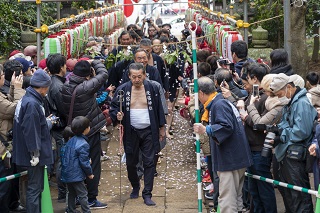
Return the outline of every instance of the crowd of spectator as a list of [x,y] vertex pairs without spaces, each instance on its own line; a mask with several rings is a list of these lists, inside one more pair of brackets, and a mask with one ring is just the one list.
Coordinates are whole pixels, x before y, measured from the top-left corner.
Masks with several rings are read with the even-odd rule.
[[[0,212],[19,211],[40,212],[40,194],[43,189],[44,167],[48,166],[49,177],[56,176],[58,187],[58,202],[66,203],[66,212],[75,212],[75,205],[80,203],[83,213],[91,210],[107,208],[107,204],[98,200],[101,171],[101,160],[107,160],[106,150],[101,147],[101,140],[108,140],[107,125],[119,125],[123,130],[123,142],[129,180],[132,186],[131,199],[138,198],[140,193],[140,180],[144,175],[144,188],[141,195],[147,206],[157,205],[152,199],[153,184],[157,175],[156,165],[167,140],[173,140],[172,126],[177,97],[182,94],[186,99],[186,112],[181,113],[189,122],[194,123],[195,113],[195,100],[192,87],[193,81],[192,65],[188,62],[185,54],[190,54],[189,42],[180,43],[178,39],[170,33],[170,24],[158,26],[150,19],[144,21],[142,27],[131,25],[118,37],[119,45],[112,49],[99,38],[91,37],[87,47],[96,46],[99,54],[68,59],[59,53],[51,54],[37,65],[36,46],[28,46],[22,51],[12,51],[6,62],[0,66],[0,139],[5,148],[1,150],[0,173],[2,177],[28,170],[27,176],[0,184]],[[250,209],[254,212],[277,212],[274,185],[244,176],[247,172],[310,189],[309,172],[313,170],[316,190],[320,181],[318,160],[320,155],[318,141],[320,130],[318,119],[320,100],[319,75],[315,72],[308,73],[305,80],[296,74],[289,63],[287,51],[280,49],[272,50],[269,64],[259,63],[248,57],[248,47],[244,41],[234,41],[231,46],[233,61],[216,56],[206,44],[205,38],[198,41],[197,61],[201,123],[194,124],[194,132],[201,135],[201,147],[207,163],[203,178],[205,195],[214,211],[220,206],[221,212],[242,212]],[[311,195],[279,187],[287,212],[313,212]],[[129,56],[114,62],[107,71],[106,65],[111,56],[116,56],[120,53]],[[190,30],[186,28],[181,33],[182,41],[190,41]],[[165,58],[169,54],[177,53],[177,59],[170,62]],[[197,36],[203,35],[202,29],[197,27]],[[119,94],[124,100],[119,103]]]

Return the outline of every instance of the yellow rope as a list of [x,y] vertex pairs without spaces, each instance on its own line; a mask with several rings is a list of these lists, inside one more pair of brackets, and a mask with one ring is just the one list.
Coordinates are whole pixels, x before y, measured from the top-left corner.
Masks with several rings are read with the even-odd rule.
[[[134,47],[137,46],[137,47],[140,45],[126,45],[116,44],[112,44],[104,42],[100,42],[107,46],[120,46],[125,47],[129,46],[133,47],[132,46]],[[181,41],[179,42],[170,42],[165,44],[168,45],[172,45],[170,44],[174,45],[182,43],[192,42],[190,41]],[[211,36],[217,34],[215,33],[210,33],[212,34],[208,34],[204,36],[198,37],[196,38],[199,39]],[[79,38],[76,40],[79,40],[85,42],[89,42],[89,40]]]
[[284,15],[280,15],[273,17],[269,18],[259,21],[257,21],[249,24],[251,25],[263,22],[278,18],[283,16]]
[[16,21],[13,20],[13,22],[18,23],[18,24],[26,26],[31,28],[36,29],[36,27],[26,24]]

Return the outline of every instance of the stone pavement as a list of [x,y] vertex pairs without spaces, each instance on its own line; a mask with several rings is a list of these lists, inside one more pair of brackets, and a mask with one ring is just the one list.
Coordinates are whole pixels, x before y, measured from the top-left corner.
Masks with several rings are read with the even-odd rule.
[[[108,135],[111,139],[109,144],[108,155],[112,159],[102,162],[101,184],[99,188],[99,195],[98,199],[102,202],[108,203],[108,209],[94,210],[92,212],[135,213],[178,213],[176,212],[191,213],[198,212],[197,199],[196,157],[195,149],[193,144],[192,133],[190,126],[180,115],[178,111],[175,111],[174,139],[167,141],[167,145],[162,151],[164,155],[157,167],[158,177],[155,177],[153,193],[153,199],[157,205],[153,207],[149,207],[144,204],[141,196],[141,192],[143,188],[143,180],[141,183],[140,197],[137,199],[130,199],[129,195],[131,191],[131,186],[127,178],[126,166],[121,162],[121,204],[120,201],[120,175],[118,150],[119,146],[118,133],[117,128],[112,136]],[[55,213],[64,213],[65,204],[57,203],[57,191],[56,187],[51,187],[51,194]],[[103,150],[105,150],[107,142],[102,143]],[[206,212],[204,205],[203,212]]]
[[[101,184],[99,188],[99,200],[108,204],[108,209],[92,210],[92,212],[133,213],[176,213],[180,212],[185,213],[193,213],[198,212],[197,199],[196,157],[195,149],[193,144],[192,131],[189,124],[179,115],[179,111],[175,111],[174,117],[175,127],[173,140],[167,140],[167,145],[162,151],[164,155],[157,167],[158,177],[155,177],[153,195],[153,199],[157,205],[153,207],[149,207],[144,204],[141,196],[141,192],[143,188],[143,181],[141,181],[142,186],[139,199],[130,199],[129,195],[131,191],[131,187],[127,177],[126,167],[124,163],[121,163],[121,204],[120,201],[120,175],[118,150],[119,146],[118,133],[116,129],[113,135],[109,134],[110,140],[107,154],[112,159],[102,162]],[[51,187],[51,196],[55,213],[64,213],[65,205],[57,202],[57,187]],[[281,195],[276,188],[277,208],[279,213],[284,213],[285,211]],[[102,146],[103,150],[107,150],[107,142],[103,141]],[[313,188],[313,178],[311,174],[310,182]],[[208,211],[203,204],[203,213]],[[315,201],[313,198],[314,208],[315,206]]]

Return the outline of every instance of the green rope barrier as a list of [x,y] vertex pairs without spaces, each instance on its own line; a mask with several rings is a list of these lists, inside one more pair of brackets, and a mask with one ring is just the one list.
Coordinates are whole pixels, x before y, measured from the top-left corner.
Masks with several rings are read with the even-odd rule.
[[246,172],[245,175],[251,178],[252,178],[266,182],[275,184],[276,185],[284,187],[298,191],[310,194],[316,196],[318,198],[320,198],[320,197],[317,191],[301,187],[286,183],[271,179],[256,175],[251,174]]
[[27,171],[23,171],[23,172],[15,174],[0,178],[0,183],[13,179],[26,175],[27,175],[28,172]]

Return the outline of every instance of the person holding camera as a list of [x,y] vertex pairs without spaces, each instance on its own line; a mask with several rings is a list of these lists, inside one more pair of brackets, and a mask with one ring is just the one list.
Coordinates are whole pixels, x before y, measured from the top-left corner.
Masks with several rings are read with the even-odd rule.
[[[249,107],[255,108],[258,115],[263,115],[267,113],[265,103],[268,96],[265,93],[261,85],[261,82],[266,74],[268,73],[268,69],[264,66],[256,63],[250,63],[246,69],[247,72],[244,72],[243,75],[245,75],[249,85],[253,88],[251,93],[245,102],[245,107],[248,111],[242,110],[241,113],[241,117],[244,123],[246,133],[250,147],[253,160],[253,165],[248,168],[248,172],[255,175],[258,175],[269,178],[272,178],[271,170],[271,166],[272,158],[271,154],[267,156],[262,154],[263,146],[265,140],[266,134],[262,131],[255,131],[254,126],[254,119],[256,119],[252,113],[248,115]],[[248,180],[248,186],[249,192],[252,197],[253,204],[255,213],[261,212],[276,213],[277,211],[276,199],[274,189],[272,184],[250,178]]]
[[[10,166],[11,156],[9,145],[8,140],[10,140],[7,136],[8,132],[12,129],[13,123],[14,112],[18,102],[26,92],[22,88],[23,79],[22,75],[16,76],[13,71],[11,79],[8,95],[6,95],[1,92],[0,93],[0,150],[1,148],[0,155],[5,157],[0,160],[0,171],[1,177],[5,177],[14,173],[14,169]],[[7,181],[0,184],[0,212],[9,212],[9,210],[24,210],[24,207],[21,206],[19,200],[19,179],[16,180]],[[4,86],[5,80],[5,73],[2,65],[0,63],[0,87]]]
[[[275,151],[275,155],[280,165],[279,171],[280,181],[281,181],[305,188],[310,188],[309,176],[306,170],[306,148],[313,136],[312,134],[313,130],[314,122],[317,116],[317,113],[315,109],[311,104],[306,96],[307,92],[306,90],[294,85],[292,77],[282,73],[279,73],[270,84],[270,88],[277,97],[281,100],[289,100],[289,103],[283,108],[281,122],[276,126],[278,127],[277,136],[269,142],[274,143]],[[313,207],[311,195],[286,188],[284,188],[284,197],[285,206],[288,207],[287,212],[295,213],[296,212],[313,212]]]
[[[94,178],[92,179],[87,178],[88,199],[90,208],[95,209],[99,208],[100,209],[107,208],[107,204],[102,203],[97,200],[98,192],[98,188],[101,172],[101,161],[100,163],[101,150],[100,129],[104,127],[106,123],[106,119],[97,103],[95,95],[107,80],[108,76],[107,71],[103,63],[99,60],[95,60],[91,61],[81,60],[75,66],[72,74],[67,82],[63,85],[61,93],[62,93],[62,100],[64,108],[64,115],[67,119],[69,116],[69,111],[72,107],[73,109],[72,119],[78,116],[85,116],[91,121],[90,126],[90,131],[88,134],[88,142],[90,146],[90,153],[89,155],[92,160],[92,166]],[[74,95],[74,105],[71,104]]]

